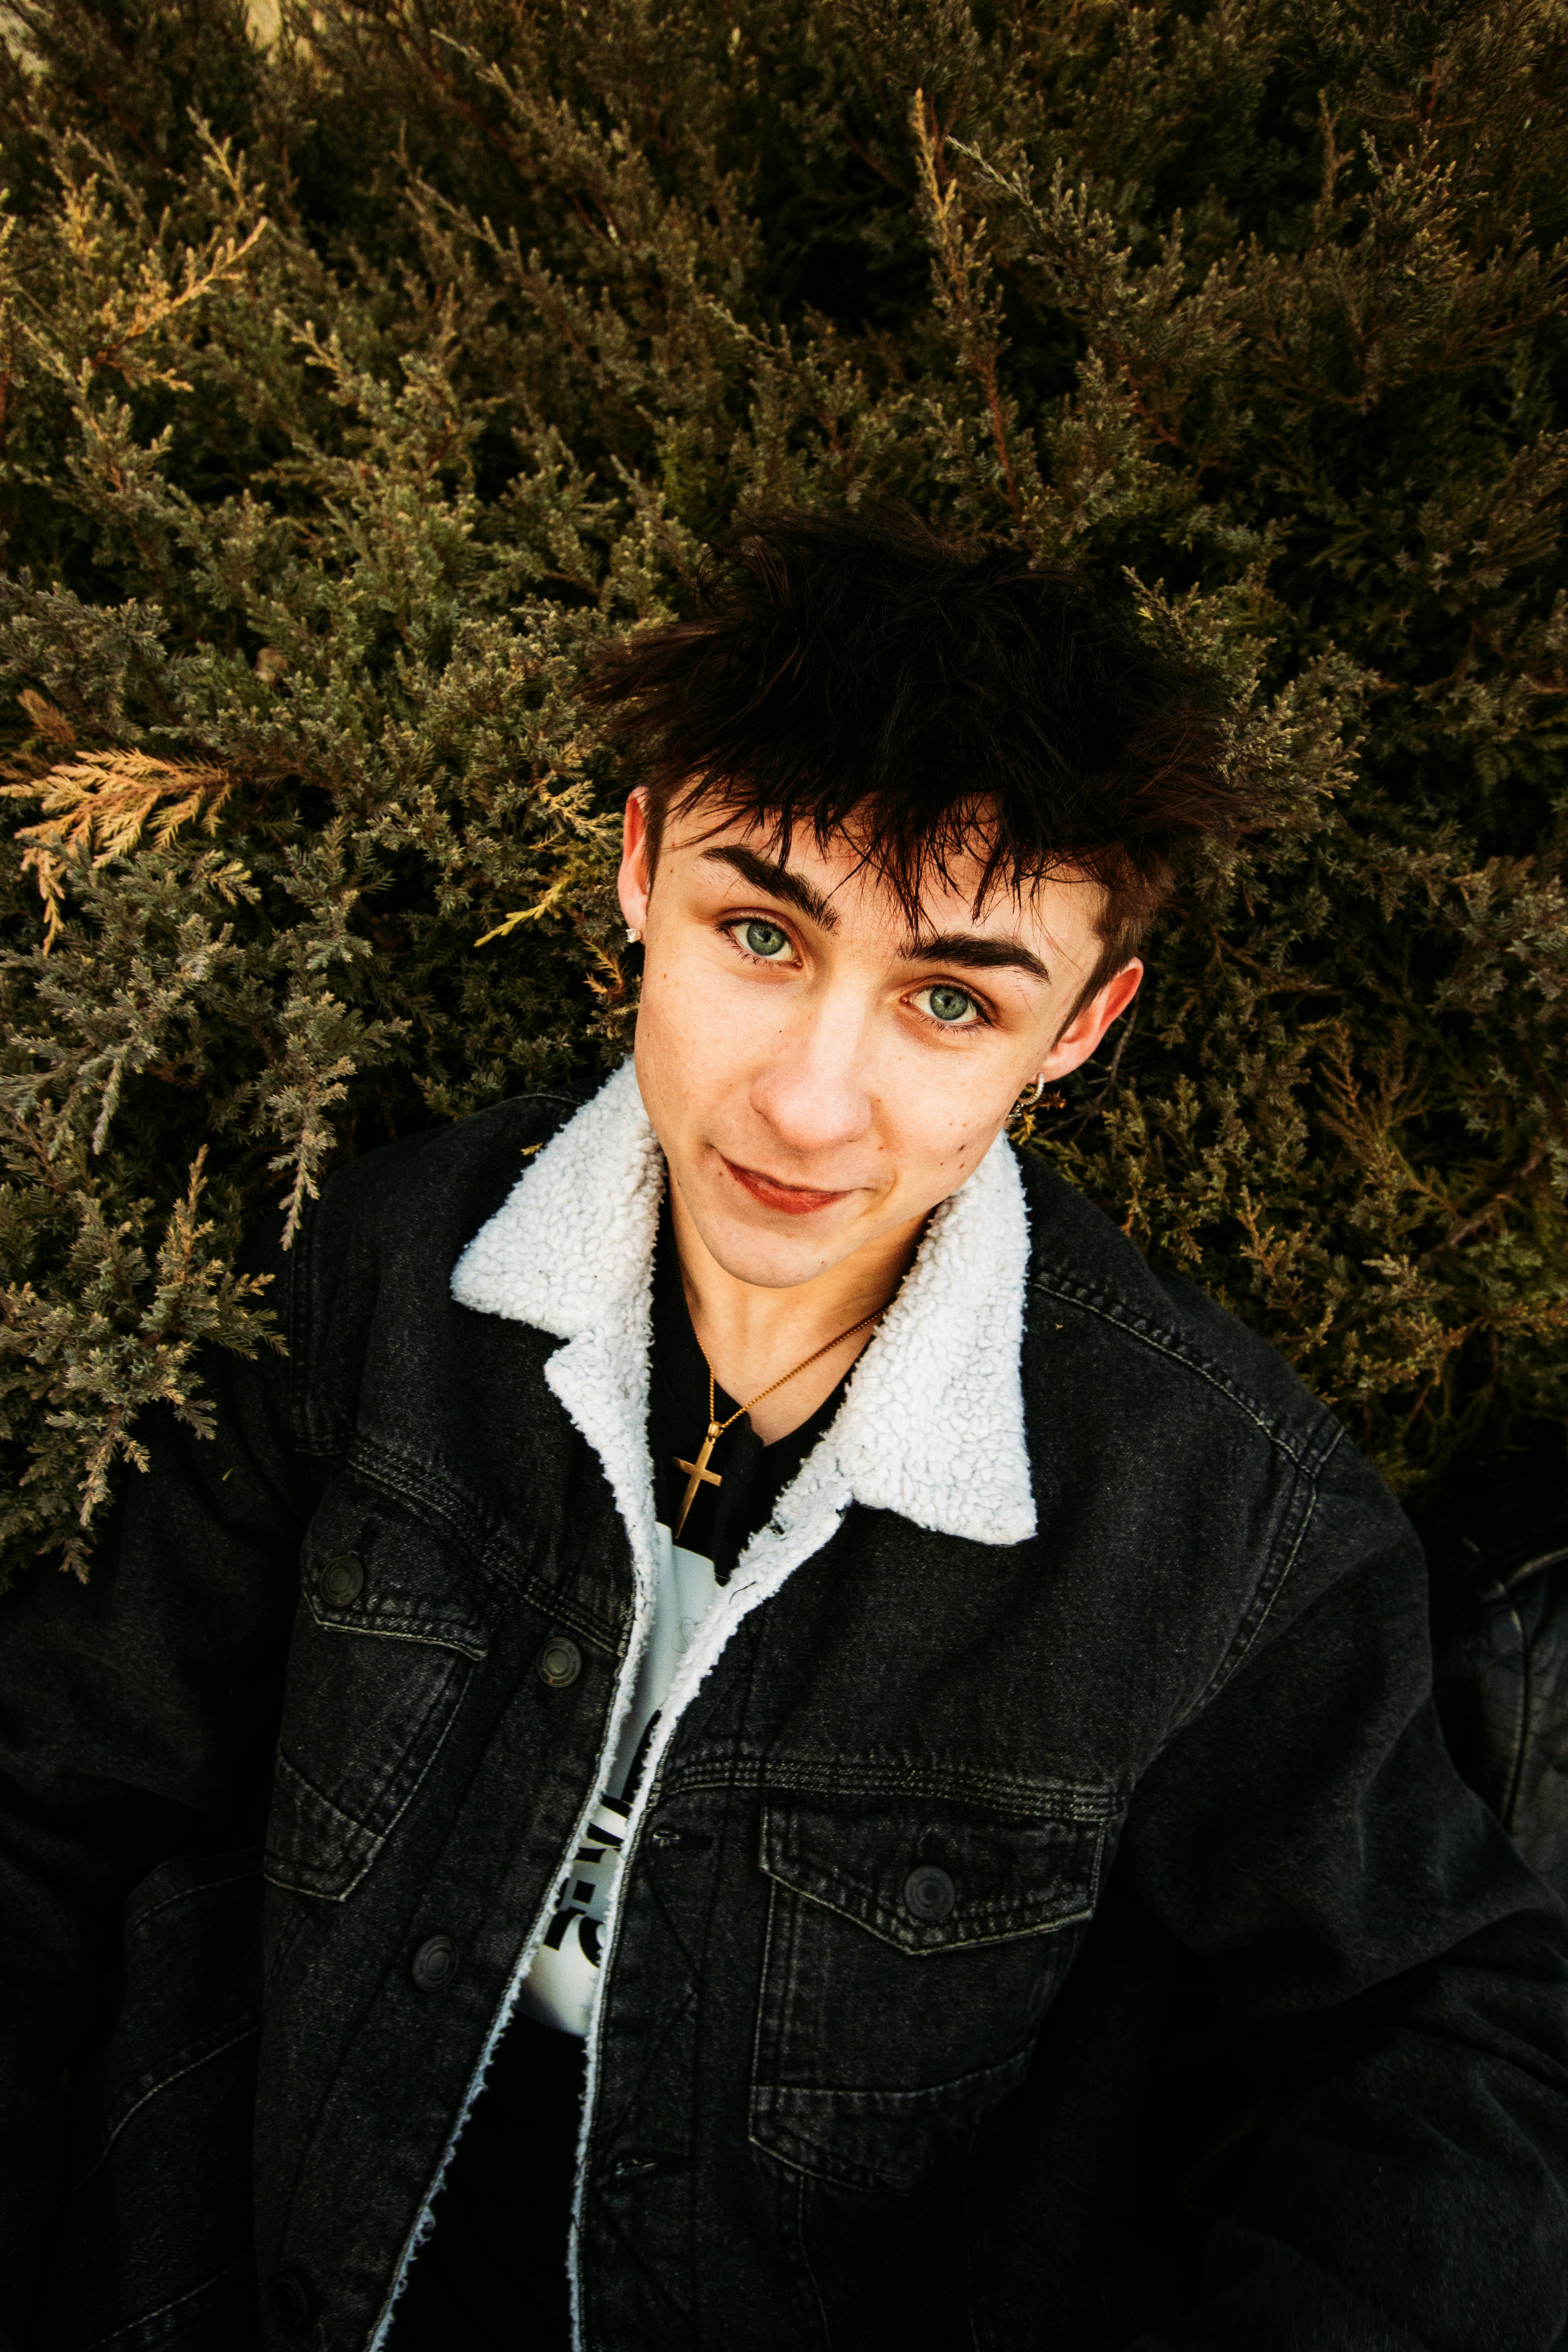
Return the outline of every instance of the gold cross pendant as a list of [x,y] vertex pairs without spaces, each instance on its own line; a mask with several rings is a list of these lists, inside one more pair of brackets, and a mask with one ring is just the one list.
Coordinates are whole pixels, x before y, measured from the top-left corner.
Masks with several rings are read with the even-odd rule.
[[677,1467],[689,1475],[674,1539],[679,1540],[700,1484],[705,1483],[717,1486],[722,1483],[721,1475],[710,1472],[707,1467],[716,1441],[722,1433],[722,1425],[710,1421],[705,1440],[694,1463],[677,1458]]

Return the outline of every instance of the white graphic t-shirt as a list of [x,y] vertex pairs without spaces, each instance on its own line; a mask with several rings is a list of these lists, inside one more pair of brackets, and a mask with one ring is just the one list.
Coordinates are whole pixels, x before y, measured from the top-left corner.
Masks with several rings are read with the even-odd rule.
[[[620,1733],[614,1762],[583,1838],[556,1889],[552,1914],[518,1998],[521,2013],[567,2032],[585,2034],[603,1952],[601,1936],[651,1734],[682,1660],[750,1537],[770,1517],[776,1501],[837,1411],[842,1383],[796,1431],[764,1449],[743,1416],[717,1443],[708,1464],[715,1480],[700,1484],[688,1516],[681,1517],[689,1478],[679,1464],[694,1459],[709,1421],[709,1370],[690,1323],[667,1209],[655,1260],[649,1430],[658,1526],[654,1614],[632,1704]],[[737,1412],[736,1403],[718,1391],[714,1407],[721,1421]]]
[[556,1908],[519,1996],[519,2007],[541,2021],[576,2034],[585,2034],[601,1953],[600,1936],[611,1888],[619,1871],[623,1834],[640,1777],[643,1755],[675,1675],[719,1589],[711,1559],[675,1544],[667,1525],[658,1524],[655,1617],[610,1778],[557,1895]]

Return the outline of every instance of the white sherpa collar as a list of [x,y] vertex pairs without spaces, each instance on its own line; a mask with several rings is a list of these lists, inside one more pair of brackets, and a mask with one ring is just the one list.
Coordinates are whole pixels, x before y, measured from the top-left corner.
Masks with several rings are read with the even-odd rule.
[[[1001,1137],[964,1185],[933,1214],[918,1255],[881,1327],[857,1363],[840,1412],[774,1512],[782,1530],[804,1514],[835,1524],[851,1497],[936,1531],[991,1544],[1013,1545],[1034,1534],[1036,1520],[1024,1424],[1020,1359],[1028,1237],[1022,1182],[1012,1150]],[[652,1262],[664,1181],[664,1164],[628,1061],[533,1160],[502,1206],[467,1247],[452,1276],[452,1296],[464,1306],[531,1324],[571,1342],[547,1365],[547,1381],[601,1456],[637,1550],[652,1525],[651,1470],[646,1443]]]

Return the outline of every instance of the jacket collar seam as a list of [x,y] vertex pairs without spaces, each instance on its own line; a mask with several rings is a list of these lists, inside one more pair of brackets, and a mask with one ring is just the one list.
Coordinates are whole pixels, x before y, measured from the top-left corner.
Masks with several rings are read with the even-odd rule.
[[584,1636],[615,1655],[624,1647],[626,1626],[573,1601],[563,1605],[559,1592],[560,1576],[547,1577],[510,1546],[503,1531],[459,1490],[419,1475],[399,1476],[405,1458],[361,1436],[346,1452],[343,1465],[363,1483],[389,1500],[417,1514],[422,1525],[434,1527],[460,1545],[475,1566],[555,1622],[569,1616]]
[[1218,1660],[1202,1691],[1170,1727],[1166,1741],[1208,1708],[1251,1654],[1287,1587],[1317,1513],[1316,1487],[1309,1483],[1294,1536],[1281,1559],[1277,1556],[1283,1547],[1277,1544],[1254,1585],[1222,1657]]
[[1316,1476],[1343,1436],[1343,1430],[1324,1411],[1320,1442],[1316,1444],[1295,1443],[1284,1425],[1220,1365],[1184,1341],[1172,1326],[1149,1325],[1127,1300],[1104,1291],[1095,1292],[1067,1276],[1034,1270],[1029,1276],[1030,1286],[1066,1304],[1076,1306],[1109,1324],[1134,1344],[1150,1349],[1211,1386],[1254,1422],[1262,1433],[1306,1475]]

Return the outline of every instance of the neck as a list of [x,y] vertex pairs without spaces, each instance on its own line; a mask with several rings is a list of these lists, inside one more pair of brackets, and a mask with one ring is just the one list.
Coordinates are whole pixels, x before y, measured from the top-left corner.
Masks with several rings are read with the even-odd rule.
[[[879,1313],[892,1299],[918,1248],[926,1220],[922,1217],[871,1242],[808,1282],[784,1289],[749,1284],[730,1274],[711,1256],[702,1241],[677,1185],[670,1183],[671,1213],[686,1297],[696,1336],[719,1386],[738,1402],[750,1399],[864,1318]],[[858,1331],[758,1402],[749,1418],[764,1445],[797,1428],[829,1396],[873,1335],[868,1328]]]

